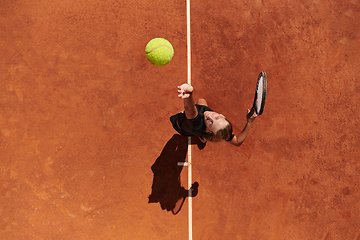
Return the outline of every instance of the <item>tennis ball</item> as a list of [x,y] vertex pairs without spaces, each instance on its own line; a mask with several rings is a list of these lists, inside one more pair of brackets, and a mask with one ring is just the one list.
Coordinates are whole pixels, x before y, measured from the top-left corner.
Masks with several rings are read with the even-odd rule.
[[174,50],[170,42],[165,39],[161,38],[155,38],[148,42],[146,46],[145,51],[147,59],[154,65],[157,66],[163,66],[169,63],[171,60],[174,54]]

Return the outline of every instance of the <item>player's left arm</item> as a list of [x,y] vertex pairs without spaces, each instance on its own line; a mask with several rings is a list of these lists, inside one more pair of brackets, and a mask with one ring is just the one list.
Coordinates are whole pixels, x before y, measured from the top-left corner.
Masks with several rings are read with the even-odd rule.
[[253,122],[257,116],[253,109],[252,110],[248,110],[248,112],[246,116],[247,120],[247,122],[243,130],[237,135],[235,135],[231,141],[228,141],[232,144],[238,147],[239,146],[244,142],[250,130],[253,123]]
[[185,113],[187,119],[194,119],[197,115],[198,113],[196,108],[195,103],[193,96],[193,94],[194,88],[190,85],[185,83],[180,86],[178,86],[178,93],[180,94],[177,96],[184,99],[184,103]]

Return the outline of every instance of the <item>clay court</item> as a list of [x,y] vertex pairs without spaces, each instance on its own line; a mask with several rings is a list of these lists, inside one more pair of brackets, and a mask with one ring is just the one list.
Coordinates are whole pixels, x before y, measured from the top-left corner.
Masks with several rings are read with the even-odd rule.
[[[139,1],[101,0],[39,0],[1,0],[0,13],[0,240],[61,240],[187,240],[360,240],[360,123],[360,81],[360,0],[261,0],[191,1],[191,78],[195,98],[205,98],[212,109],[225,115],[233,124],[235,133],[240,133],[246,122],[246,111],[252,105],[257,77],[260,71],[267,71],[268,91],[264,113],[256,119],[244,144],[237,148],[227,143],[207,143],[205,147],[194,140],[189,147],[187,138],[177,135],[168,118],[183,109],[183,101],[177,98],[177,86],[187,81],[187,1],[171,0]],[[156,37],[167,38],[176,51],[171,63],[162,67],[155,67],[147,61],[144,50],[148,41]],[[180,200],[188,191],[188,177],[199,184],[197,195],[187,199],[178,213]],[[188,167],[177,163],[186,161],[191,147],[191,176],[188,176]]]

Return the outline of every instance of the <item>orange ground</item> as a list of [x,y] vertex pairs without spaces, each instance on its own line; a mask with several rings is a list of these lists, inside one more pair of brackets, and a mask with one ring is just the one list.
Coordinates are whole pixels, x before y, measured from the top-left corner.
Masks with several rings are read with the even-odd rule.
[[[162,209],[160,203],[148,203],[153,183],[161,190],[168,183],[162,203],[171,207],[183,187],[187,188],[187,168],[174,166],[178,159],[184,159],[185,143],[171,127],[169,116],[182,109],[182,101],[177,99],[176,86],[186,81],[186,1],[157,1],[33,0],[14,1],[2,0],[0,11],[0,239],[9,240],[25,239],[124,240],[162,239],[181,240],[188,239],[188,211],[187,200],[177,215]],[[193,181],[199,182],[199,193],[193,200],[193,240],[289,240],[346,240],[360,240],[360,154],[359,97],[360,85],[358,77],[360,66],[360,1],[310,0],[291,1],[287,0],[231,0],[227,1],[196,1],[191,3],[192,37],[192,80],[196,96],[205,98],[211,108],[222,113],[232,121],[237,133],[244,127],[246,109],[251,106],[257,74],[264,69],[268,76],[268,97],[264,114],[256,120],[245,143],[239,149],[227,143],[209,144],[201,150],[193,144]],[[144,56],[145,44],[154,37],[164,37],[174,45],[175,55],[171,63],[164,67],[153,67]],[[163,174],[155,181],[151,166],[156,162]]]

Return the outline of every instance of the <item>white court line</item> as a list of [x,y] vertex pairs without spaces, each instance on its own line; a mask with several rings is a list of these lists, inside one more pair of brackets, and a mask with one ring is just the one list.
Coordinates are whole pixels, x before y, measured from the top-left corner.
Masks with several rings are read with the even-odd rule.
[[187,0],[187,82],[190,86],[191,84],[191,42],[190,25],[190,0]]
[[188,137],[188,162],[187,160],[188,166],[188,190],[189,188],[188,195],[188,215],[189,233],[189,240],[192,240],[192,192],[191,188],[192,182],[192,167],[191,144],[191,137]]
[[[188,216],[189,236],[189,240],[192,240],[192,193],[191,189],[192,179],[192,166],[191,145],[191,137],[188,137],[188,162],[187,160],[188,166],[188,187],[189,191],[188,204]],[[187,0],[187,82],[190,86],[191,84],[191,44],[190,17],[190,0]]]

